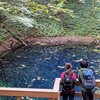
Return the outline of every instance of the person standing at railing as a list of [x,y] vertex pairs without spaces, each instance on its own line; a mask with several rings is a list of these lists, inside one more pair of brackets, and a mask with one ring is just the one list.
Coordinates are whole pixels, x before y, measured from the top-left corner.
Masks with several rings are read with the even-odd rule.
[[68,100],[69,97],[69,100],[74,100],[75,91],[74,86],[74,85],[76,82],[76,75],[72,70],[72,65],[69,63],[65,63],[65,65],[66,71],[62,72],[61,75],[61,80],[60,84],[62,85],[62,90],[61,95],[63,96],[63,100]]
[[82,94],[83,100],[94,100],[94,93],[95,83],[95,79],[94,74],[92,70],[88,68],[88,64],[87,61],[83,60],[79,62],[81,63],[80,64],[81,68],[78,73],[78,78],[82,86]]

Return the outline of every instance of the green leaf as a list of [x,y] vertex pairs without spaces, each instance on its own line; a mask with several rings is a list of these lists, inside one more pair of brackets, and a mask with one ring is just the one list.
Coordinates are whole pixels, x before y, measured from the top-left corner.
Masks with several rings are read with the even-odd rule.
[[30,2],[30,4],[33,8],[35,6],[35,2],[33,1],[34,2]]
[[13,14],[17,14],[17,9],[14,9]]
[[5,9],[9,12],[13,11],[10,9],[12,8],[10,8]]
[[0,2],[0,7],[2,7],[2,2]]
[[63,7],[64,3],[62,2],[61,2],[57,4],[57,7],[61,7],[59,8]]
[[45,13],[48,14],[49,10],[47,9],[46,8]]

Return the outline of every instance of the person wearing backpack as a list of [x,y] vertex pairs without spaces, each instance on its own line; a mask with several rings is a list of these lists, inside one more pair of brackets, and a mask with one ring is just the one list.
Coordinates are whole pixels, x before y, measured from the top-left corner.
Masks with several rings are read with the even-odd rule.
[[81,67],[79,71],[78,72],[78,78],[82,86],[82,94],[83,100],[94,100],[94,93],[95,83],[95,79],[94,74],[92,70],[88,68],[88,64],[87,61],[83,60],[81,62],[80,60],[80,65]]
[[69,100],[74,100],[75,91],[74,86],[74,85],[76,82],[76,75],[72,70],[72,65],[69,63],[65,63],[65,65],[66,71],[62,72],[61,75],[61,80],[60,84],[62,85],[62,92],[61,93],[63,97],[63,100],[68,100],[69,97]]

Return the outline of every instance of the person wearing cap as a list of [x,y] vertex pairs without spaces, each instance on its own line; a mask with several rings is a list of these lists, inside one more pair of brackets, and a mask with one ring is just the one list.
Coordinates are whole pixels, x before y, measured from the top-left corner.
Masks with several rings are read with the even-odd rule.
[[[83,77],[82,76],[82,72],[89,69],[88,66],[88,62],[84,60],[80,60],[82,61],[79,61],[81,67],[78,72],[78,79],[81,84],[82,84]],[[83,100],[94,100],[94,90],[93,89],[90,91],[86,90],[82,85],[82,94]]]
[[[61,80],[62,90],[61,95],[63,96],[63,100],[68,100],[69,97],[69,100],[74,100],[75,90],[74,85],[76,82],[76,75],[72,70],[72,65],[69,63],[65,63],[65,67],[66,71],[62,72],[61,75]],[[65,89],[64,84],[64,80],[66,75],[71,77],[72,83],[72,84],[71,88],[67,89]]]

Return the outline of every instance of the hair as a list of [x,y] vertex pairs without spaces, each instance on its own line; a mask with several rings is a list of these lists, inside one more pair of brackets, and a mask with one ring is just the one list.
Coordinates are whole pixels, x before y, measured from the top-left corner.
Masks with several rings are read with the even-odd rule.
[[65,63],[65,66],[66,70],[71,70],[72,69],[72,65],[69,63]]
[[81,63],[80,64],[81,68],[88,68],[88,62],[84,60],[83,60],[79,62]]

